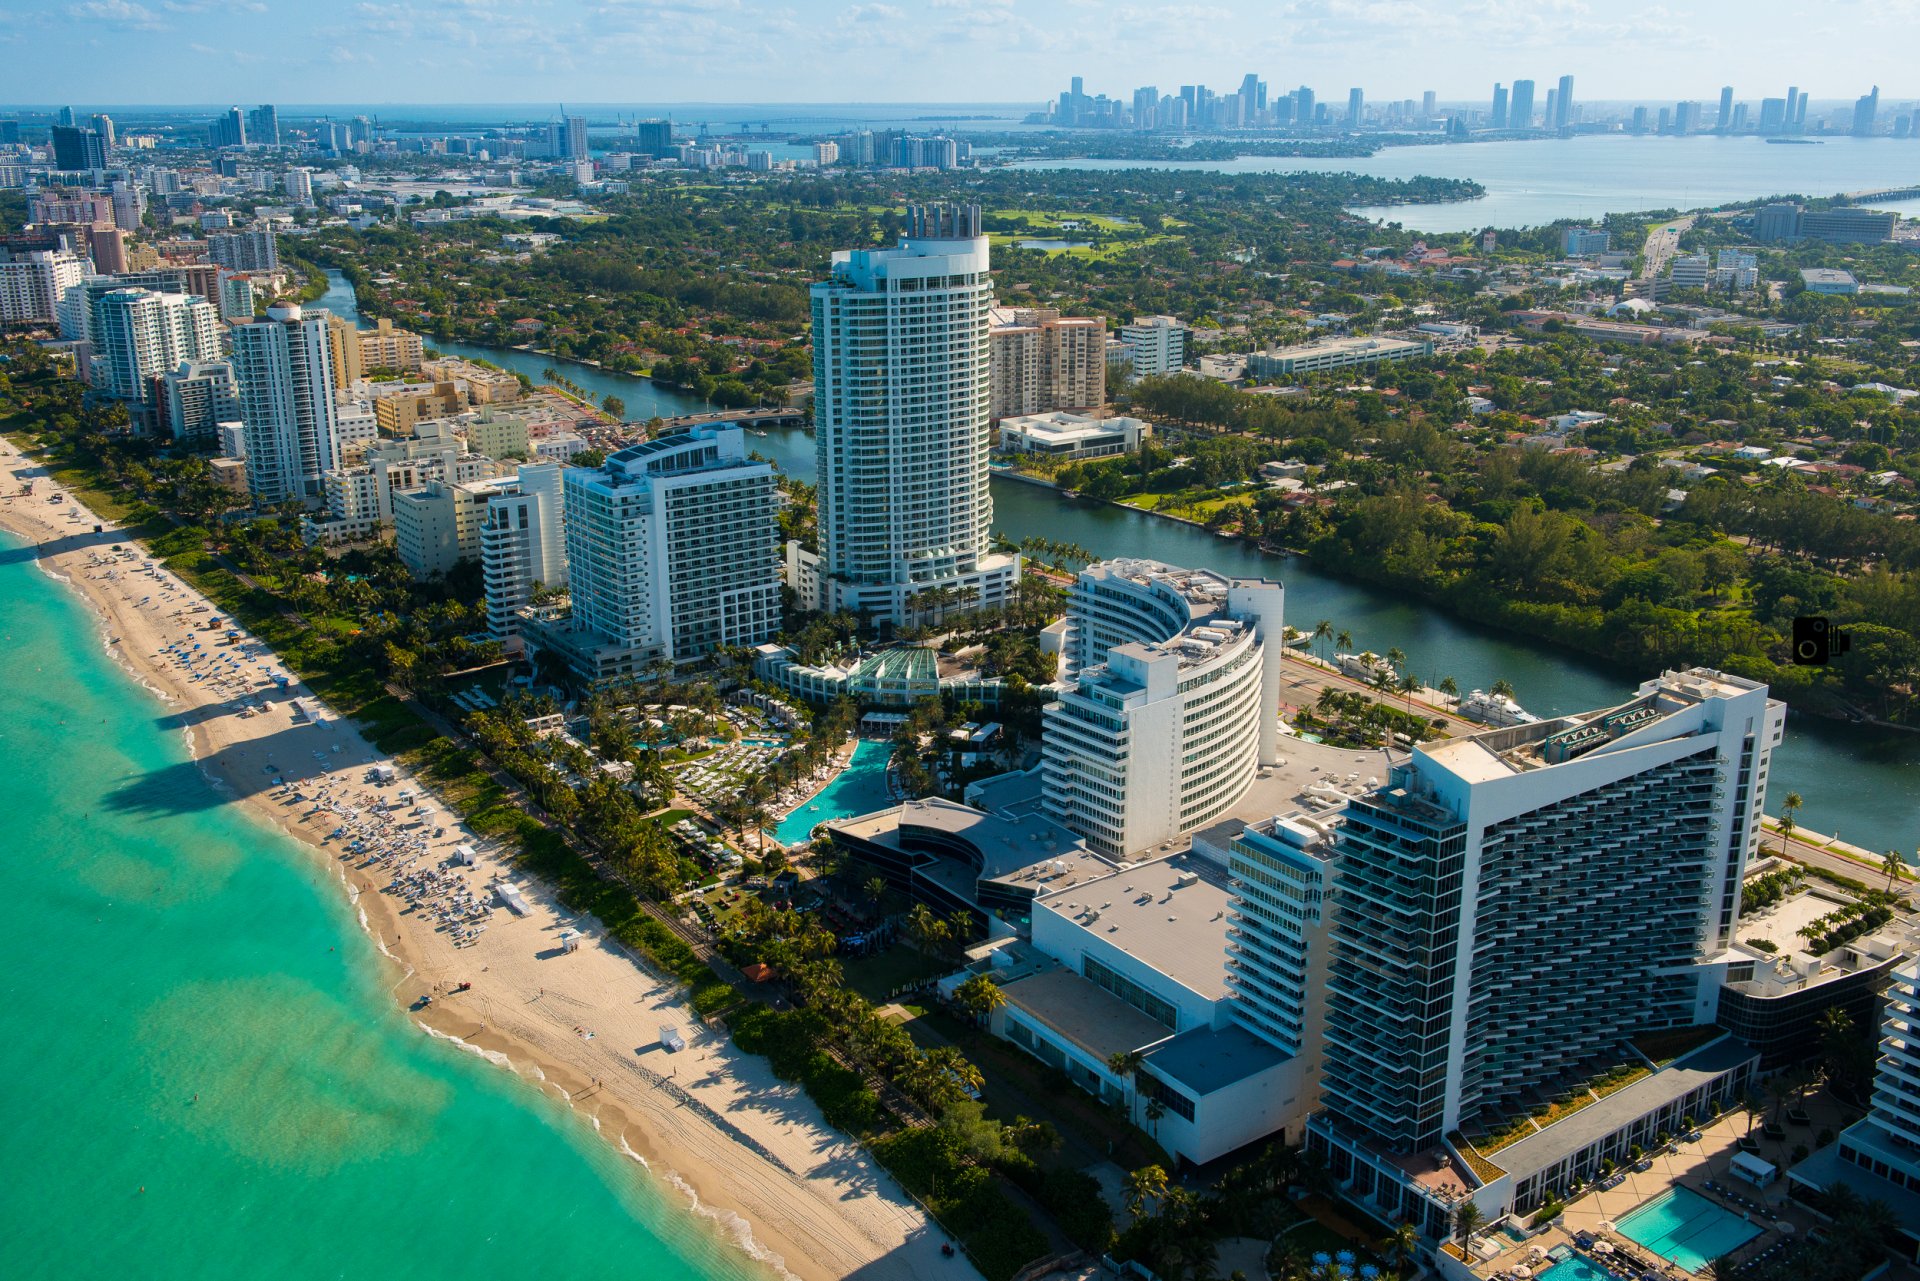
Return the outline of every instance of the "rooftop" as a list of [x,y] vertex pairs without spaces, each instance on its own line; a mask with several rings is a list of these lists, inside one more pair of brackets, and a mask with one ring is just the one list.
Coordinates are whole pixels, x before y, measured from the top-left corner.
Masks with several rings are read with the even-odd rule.
[[1756,1056],[1756,1052],[1728,1035],[1718,1039],[1690,1055],[1583,1108],[1537,1132],[1502,1149],[1493,1160],[1519,1183],[1611,1134],[1632,1121],[1686,1095]]
[[1182,854],[1047,888],[1033,906],[1036,913],[1046,910],[1072,922],[1210,1001],[1226,997],[1226,910],[1232,895],[1218,866],[1196,855]]
[[1159,1045],[1145,1058],[1157,1075],[1172,1083],[1184,1086],[1199,1098],[1284,1064],[1292,1057],[1235,1024],[1223,1029],[1195,1028]]
[[1001,986],[1010,1006],[1024,1012],[1087,1051],[1102,1063],[1116,1053],[1128,1053],[1170,1038],[1171,1029],[1065,967],[1055,965]]

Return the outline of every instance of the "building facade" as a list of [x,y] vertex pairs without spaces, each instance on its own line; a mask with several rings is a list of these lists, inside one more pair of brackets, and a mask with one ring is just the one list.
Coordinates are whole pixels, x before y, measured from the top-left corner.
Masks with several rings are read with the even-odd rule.
[[219,424],[239,420],[239,403],[231,365],[225,360],[185,361],[161,375],[157,426],[175,441],[196,448],[216,445]]
[[221,325],[217,307],[199,297],[141,289],[120,289],[105,294],[100,301],[89,372],[94,389],[101,395],[130,402],[136,424],[153,425],[144,419],[153,402],[151,381],[185,362],[198,363],[218,360],[221,355]]
[[1186,325],[1170,316],[1152,316],[1121,326],[1119,340],[1127,348],[1127,361],[1131,366],[1135,377],[1157,376],[1178,372],[1186,363],[1189,331]]
[[1005,603],[1019,574],[1019,559],[990,552],[990,317],[993,289],[978,207],[915,207],[909,209],[907,234],[896,248],[836,253],[830,280],[812,286],[819,557],[794,546],[788,550],[790,582],[809,606],[862,612],[882,622],[921,616],[937,593],[965,597],[968,608]]
[[73,287],[79,285],[87,274],[88,260],[84,253],[65,249],[14,251],[0,249],[0,323],[50,325],[61,321],[61,304]]
[[1117,561],[1083,570],[1069,602],[1072,680],[1043,711],[1042,797],[1047,814],[1106,857],[1124,857],[1195,830],[1221,816],[1244,795],[1259,766],[1277,759],[1283,590],[1271,580],[1235,580],[1143,561]]
[[515,481],[488,504],[480,530],[481,558],[490,634],[503,640],[519,636],[519,610],[531,604],[536,586],[557,590],[567,587],[568,577],[563,518],[564,496],[560,465],[553,462],[521,463]]
[[328,313],[288,304],[271,307],[265,317],[232,328],[232,360],[242,422],[246,423],[246,458],[250,491],[258,503],[299,501],[318,496],[322,474],[340,464],[331,355],[328,337]]

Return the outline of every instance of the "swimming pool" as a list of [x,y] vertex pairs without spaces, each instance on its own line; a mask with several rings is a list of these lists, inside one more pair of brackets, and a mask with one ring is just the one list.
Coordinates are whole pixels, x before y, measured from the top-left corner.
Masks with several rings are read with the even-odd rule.
[[868,813],[890,806],[893,802],[887,786],[886,772],[892,749],[891,742],[863,739],[856,743],[849,765],[821,793],[786,815],[771,834],[783,845],[792,846],[806,841],[815,825],[830,820]]
[[1693,1273],[1699,1271],[1707,1262],[1717,1259],[1759,1235],[1762,1229],[1688,1189],[1678,1186],[1620,1219],[1616,1228],[1620,1234]]
[[1619,1275],[1582,1255],[1575,1254],[1537,1274],[1536,1281],[1625,1281]]

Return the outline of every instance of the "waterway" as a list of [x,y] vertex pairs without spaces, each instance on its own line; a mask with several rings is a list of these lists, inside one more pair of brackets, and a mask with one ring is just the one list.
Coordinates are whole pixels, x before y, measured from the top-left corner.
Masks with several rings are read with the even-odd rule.
[[96,622],[74,595],[39,571],[29,547],[0,534],[0,630],[9,658],[0,678],[0,811],[5,813],[9,923],[0,933],[0,1089],[13,1102],[0,1141],[0,1233],[7,1275],[24,1278],[128,1276],[162,1281],[454,1277],[678,1278],[747,1281],[761,1272],[681,1206],[680,1199],[561,1106],[508,1074],[412,1027],[395,1005],[384,969],[327,865],[286,836],[238,811],[191,765],[182,733],[162,705],[106,657]]
[[[1904,188],[1920,182],[1920,141],[1837,137],[1821,140],[1820,145],[1771,145],[1758,138],[1674,137],[1617,134],[1568,138],[1385,148],[1369,157],[1244,157],[1216,162],[1057,160],[1022,162],[1019,167],[1106,170],[1137,168],[1236,173],[1348,172],[1396,180],[1421,176],[1478,180],[1488,194],[1470,201],[1357,208],[1355,213],[1423,232],[1444,233],[1543,225],[1562,218],[1597,218],[1606,214],[1669,208],[1687,209],[1789,194],[1825,196],[1844,192]],[[1877,205],[1920,216],[1920,201]]]
[[[1408,655],[1410,670],[1430,683],[1450,674],[1464,691],[1507,679],[1523,705],[1540,716],[1588,710],[1625,699],[1648,673],[1624,671],[1460,619],[1396,593],[1322,573],[1301,558],[1274,555],[1192,526],[1117,505],[1069,499],[1048,488],[996,476],[992,481],[995,530],[1016,542],[1034,536],[1077,545],[1101,557],[1131,556],[1211,568],[1233,575],[1278,577],[1286,584],[1288,618],[1304,631],[1323,618],[1351,634],[1355,646],[1381,652],[1396,647]],[[1806,801],[1796,818],[1803,827],[1875,849],[1900,848],[1910,860],[1920,835],[1920,735],[1874,730],[1791,714],[1786,740],[1776,754],[1768,794],[1773,811],[1790,791]],[[629,418],[695,413],[704,407],[694,398],[656,387],[649,380],[568,364],[564,374],[596,397],[611,393],[626,399]],[[750,440],[751,447],[790,475],[811,482],[817,474],[813,435],[797,430],[774,430]],[[538,378],[554,361],[540,355],[436,341],[436,349],[487,359]],[[321,302],[354,317],[350,285],[335,275],[335,289]]]

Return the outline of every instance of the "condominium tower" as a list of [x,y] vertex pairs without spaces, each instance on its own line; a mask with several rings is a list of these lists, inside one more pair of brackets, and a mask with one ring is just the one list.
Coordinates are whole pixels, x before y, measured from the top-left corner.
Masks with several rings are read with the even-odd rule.
[[568,575],[563,523],[564,491],[558,462],[521,463],[515,481],[487,505],[480,530],[481,558],[490,634],[501,640],[519,635],[519,610],[531,602],[535,585],[557,590],[567,587]]
[[326,312],[283,303],[270,308],[266,317],[232,327],[232,362],[245,435],[249,491],[258,503],[275,503],[319,496],[322,474],[338,465],[339,448],[333,396],[333,373]]
[[1780,740],[1784,708],[1753,681],[1697,667],[1650,680],[1621,705],[1416,747],[1378,790],[1349,804],[1335,840],[1322,1113],[1309,1129],[1323,1154],[1345,1169],[1369,1145],[1404,1154],[1432,1149],[1446,1135],[1614,1054],[1631,1034],[1713,1022],[1720,971],[1710,964],[1734,936],[1743,870],[1758,839],[1770,753]]
[[94,356],[89,366],[91,384],[100,395],[130,402],[144,410],[151,398],[151,381],[185,362],[214,361],[221,356],[221,325],[218,308],[201,297],[143,289],[116,289],[101,297],[93,336]]
[[781,601],[775,514],[775,478],[771,464],[748,459],[743,430],[736,426],[701,424],[684,431],[619,450],[598,469],[568,467],[562,474],[567,575],[571,598],[570,615],[521,620],[529,645],[555,651],[588,681],[603,682],[641,674],[653,660],[682,663],[703,658],[723,646],[754,646],[769,640],[779,626]]
[[829,279],[812,286],[819,556],[788,547],[789,581],[805,604],[895,622],[938,613],[949,605],[992,606],[1006,601],[1019,574],[1019,558],[990,553],[990,315],[994,294],[978,206],[910,207],[905,235],[896,248],[837,252]]
[[1009,323],[997,324],[990,330],[991,395],[990,416],[995,420],[1059,410],[1081,410],[1101,406],[1106,400],[1106,327],[1102,318],[1062,318],[1055,309],[1015,309],[1008,318]]

